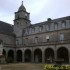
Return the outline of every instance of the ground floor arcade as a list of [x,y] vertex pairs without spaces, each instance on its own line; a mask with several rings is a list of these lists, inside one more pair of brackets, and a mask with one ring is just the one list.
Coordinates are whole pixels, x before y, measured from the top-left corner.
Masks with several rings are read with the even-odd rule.
[[13,62],[28,62],[41,63],[49,63],[47,62],[55,63],[53,62],[57,59],[63,59],[64,61],[62,62],[66,63],[70,63],[70,53],[68,48],[63,46],[62,46],[58,48],[54,47],[55,48],[49,47],[45,48],[47,47],[43,48],[42,47],[33,49],[34,48],[20,48],[13,50],[14,49],[9,49],[7,52],[4,48],[3,52],[3,56],[4,54],[8,60],[9,57]]

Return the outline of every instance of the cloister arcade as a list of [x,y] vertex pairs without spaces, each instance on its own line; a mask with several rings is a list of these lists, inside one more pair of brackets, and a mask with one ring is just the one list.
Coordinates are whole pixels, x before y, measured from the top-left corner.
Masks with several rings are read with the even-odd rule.
[[[55,52],[56,51],[51,48],[47,48],[43,50],[45,51],[43,51],[39,48],[37,48],[33,51],[29,49],[27,49],[24,51],[23,51],[20,49],[16,51],[10,49],[7,53],[5,49],[3,49],[3,55],[7,56],[6,57],[6,58],[10,58],[14,63],[14,61],[19,62],[28,62],[41,63],[47,63],[49,59],[50,61],[50,62],[54,63],[55,57],[58,59],[63,59],[64,61],[64,63],[69,63],[69,53],[68,49],[64,47],[59,47],[61,48],[58,48],[56,52]],[[16,56],[16,58],[14,57]],[[16,55],[15,54],[16,52]],[[44,54],[43,55],[43,53],[44,53]],[[55,54],[56,53],[56,56]],[[43,61],[43,59],[44,59],[44,60]]]

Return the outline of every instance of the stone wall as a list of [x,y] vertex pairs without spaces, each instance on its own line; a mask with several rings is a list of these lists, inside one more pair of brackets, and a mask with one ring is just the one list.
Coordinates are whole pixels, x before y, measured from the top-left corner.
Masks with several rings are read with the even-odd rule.
[[3,42],[3,44],[15,44],[15,38],[13,36],[2,34],[0,34],[0,38]]

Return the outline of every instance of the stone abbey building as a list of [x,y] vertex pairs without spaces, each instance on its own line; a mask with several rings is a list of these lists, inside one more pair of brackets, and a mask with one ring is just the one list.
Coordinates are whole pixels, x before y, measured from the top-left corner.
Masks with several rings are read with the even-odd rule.
[[37,63],[35,62],[40,63],[38,62],[43,63],[47,63],[50,58],[52,63],[53,62],[55,62],[53,61],[57,59],[61,59],[65,60],[62,62],[66,63],[70,63],[70,16],[65,17],[61,18],[55,19],[48,18],[46,21],[39,23],[35,24],[31,24],[30,17],[30,13],[27,12],[26,9],[23,4],[19,7],[19,8],[17,12],[15,12],[15,14],[14,25],[11,25],[7,23],[0,21],[0,39],[3,43],[3,55],[4,55],[6,59],[10,59],[14,62],[32,62]]

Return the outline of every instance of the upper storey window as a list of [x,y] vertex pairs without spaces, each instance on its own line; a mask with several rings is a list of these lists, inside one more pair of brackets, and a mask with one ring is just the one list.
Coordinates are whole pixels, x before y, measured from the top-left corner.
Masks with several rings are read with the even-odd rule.
[[49,35],[47,35],[46,38],[47,42],[49,42]]
[[38,43],[38,37],[35,37],[35,43]]
[[19,40],[16,39],[16,45],[19,45]]
[[63,41],[64,39],[64,34],[60,34],[60,40]]
[[56,22],[54,25],[54,29],[57,30],[58,28],[58,24]]
[[66,26],[66,24],[64,20],[62,23],[62,28],[65,28]]

